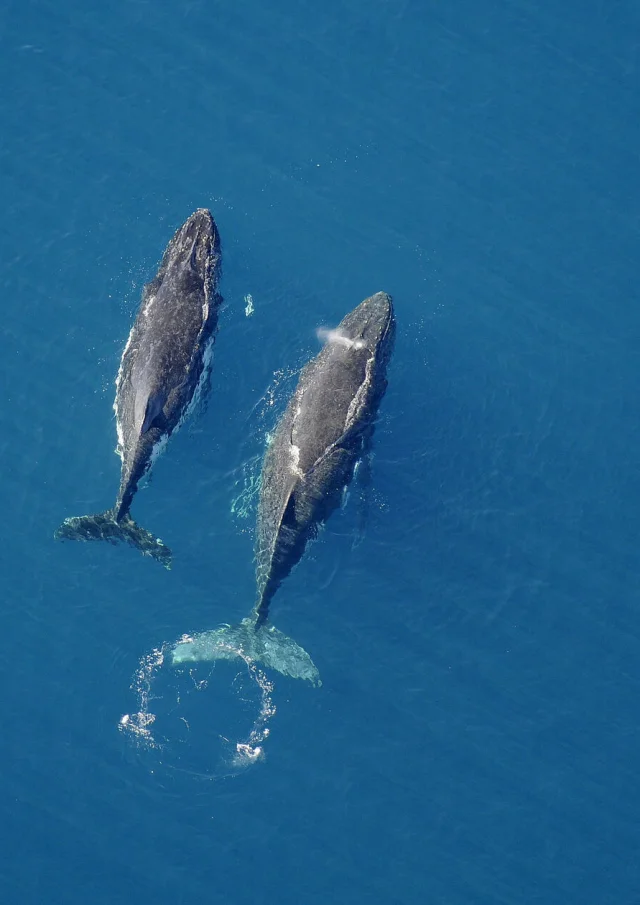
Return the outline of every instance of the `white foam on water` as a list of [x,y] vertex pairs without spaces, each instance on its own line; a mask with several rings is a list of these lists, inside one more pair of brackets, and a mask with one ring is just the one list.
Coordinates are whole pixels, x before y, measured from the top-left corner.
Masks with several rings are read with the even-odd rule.
[[[192,663],[182,668],[172,668],[170,652],[179,644],[191,641],[191,637],[185,634],[178,642],[168,643],[142,657],[131,686],[137,701],[137,712],[123,714],[118,723],[118,728],[141,753],[152,756],[154,773],[159,767],[189,773],[199,778],[216,779],[240,773],[263,759],[265,755],[265,744],[270,732],[269,724],[276,711],[272,699],[273,684],[240,647],[229,645],[227,669],[208,664],[205,678]],[[231,670],[235,670],[235,676],[231,684],[232,703],[234,710],[247,711],[249,705],[254,712],[249,730],[235,738],[218,730],[210,723],[217,718],[215,690]],[[191,711],[207,721],[206,737],[191,725]],[[214,737],[217,750],[206,750],[206,741]],[[206,693],[206,699],[201,701],[193,697],[200,693]]]

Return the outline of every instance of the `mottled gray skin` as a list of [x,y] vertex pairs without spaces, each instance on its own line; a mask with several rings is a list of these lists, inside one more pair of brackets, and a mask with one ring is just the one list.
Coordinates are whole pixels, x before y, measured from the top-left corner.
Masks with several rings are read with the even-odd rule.
[[257,525],[257,601],[251,614],[240,623],[182,638],[171,650],[171,661],[177,668],[201,661],[212,662],[243,657],[291,677],[303,679],[320,686],[320,673],[305,649],[268,623],[269,604],[279,586],[302,556],[307,543],[340,503],[343,490],[353,476],[355,464],[361,456],[366,455],[373,433],[375,416],[386,387],[386,367],[392,351],[395,328],[391,297],[379,292],[361,304],[343,320],[318,356],[303,369],[295,392],[279,424],[264,459]]
[[221,301],[217,291],[221,259],[219,234],[209,211],[202,209],[195,212],[177,232],[169,243],[155,279],[145,287],[140,308],[123,356],[117,382],[115,409],[120,432],[118,450],[122,458],[121,482],[117,500],[113,510],[114,520],[119,521],[128,513],[139,482],[149,467],[154,447],[175,430],[189,405],[202,376],[205,362],[203,356],[217,326],[218,309]]
[[301,558],[308,542],[339,505],[344,487],[350,483],[357,460],[367,452],[373,433],[375,416],[387,386],[386,369],[393,348],[395,324],[391,297],[380,291],[364,301],[341,321],[335,332],[342,340],[328,341],[322,350],[302,371],[297,388],[278,426],[263,463],[261,493],[258,512],[256,553],[258,598],[254,612],[257,627],[266,622],[270,602],[278,588]]
[[119,452],[122,462],[119,492],[113,508],[101,514],[67,518],[54,535],[60,539],[126,541],[169,567],[172,553],[160,540],[132,520],[129,511],[140,481],[150,468],[154,455],[179,425],[202,382],[206,381],[206,358],[217,327],[218,310],[222,300],[217,290],[221,266],[220,238],[211,213],[203,208],[191,215],[169,242],[156,276],[144,289],[140,308],[123,354],[116,384],[115,410]]

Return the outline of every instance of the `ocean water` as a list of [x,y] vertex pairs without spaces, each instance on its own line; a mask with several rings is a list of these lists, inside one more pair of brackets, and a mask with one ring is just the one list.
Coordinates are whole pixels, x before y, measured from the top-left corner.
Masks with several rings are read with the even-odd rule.
[[[173,903],[525,905],[629,905],[639,902],[640,490],[638,247],[640,242],[638,89],[640,14],[634,2],[494,0],[448,4],[402,0],[119,2],[108,5],[7,0],[0,12],[0,147],[2,324],[3,626],[0,709],[0,899],[3,905]],[[381,288],[394,296],[399,333],[377,431],[364,530],[356,491],[273,601],[274,622],[309,650],[323,675],[319,689],[272,674],[263,758],[241,770],[230,762],[227,749],[260,718],[261,691],[243,662],[179,679],[164,668],[155,672],[148,707],[163,722],[163,745],[151,749],[119,724],[141,706],[135,677],[142,658],[183,634],[239,620],[253,604],[253,483],[265,444],[302,364],[318,350],[315,328],[334,325],[362,299]],[[176,553],[172,572],[124,547],[57,543],[52,534],[64,517],[105,509],[115,498],[119,474],[112,406],[117,364],[141,295],[173,231],[199,206],[211,207],[223,239],[225,304],[215,350],[209,406],[174,438],[132,511]]]

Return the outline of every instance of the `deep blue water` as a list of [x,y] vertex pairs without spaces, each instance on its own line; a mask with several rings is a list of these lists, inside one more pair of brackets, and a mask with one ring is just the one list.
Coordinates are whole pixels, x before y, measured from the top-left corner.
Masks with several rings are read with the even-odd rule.
[[[0,151],[3,419],[3,647],[0,715],[1,903],[172,903],[487,903],[628,905],[640,901],[640,731],[639,408],[639,10],[633,2],[490,0],[451,3],[364,0],[82,3],[7,0],[0,12]],[[320,690],[276,676],[265,760],[233,778],[202,779],[224,726],[244,725],[255,707],[250,684],[230,687],[233,670],[217,669],[193,706],[194,730],[163,751],[142,751],[117,725],[138,704],[130,685],[141,657],[165,641],[245,616],[254,597],[251,520],[230,512],[302,363],[318,350],[315,327],[334,324],[363,298],[381,288],[394,295],[399,333],[376,437],[368,520],[359,544],[350,500],[273,602],[275,622],[311,652],[323,675]],[[114,373],[141,293],[174,229],[198,206],[211,207],[223,238],[224,299],[208,410],[174,438],[133,512],[175,550],[171,573],[126,547],[54,543],[53,531],[65,516],[104,509],[113,502],[119,475],[112,407]],[[254,296],[255,314],[245,317],[245,294]]]

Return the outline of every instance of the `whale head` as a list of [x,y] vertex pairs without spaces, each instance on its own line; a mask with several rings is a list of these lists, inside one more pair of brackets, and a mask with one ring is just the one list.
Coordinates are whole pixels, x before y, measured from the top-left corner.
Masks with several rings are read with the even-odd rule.
[[203,208],[195,211],[176,232],[166,248],[156,279],[159,284],[169,283],[175,286],[179,285],[189,288],[209,291],[212,272],[219,263],[220,257],[220,239],[218,231],[210,211]]
[[365,348],[377,359],[388,359],[391,354],[395,333],[395,323],[392,298],[386,293],[380,291],[366,299],[345,317],[334,331],[330,331],[342,345],[357,350]]

